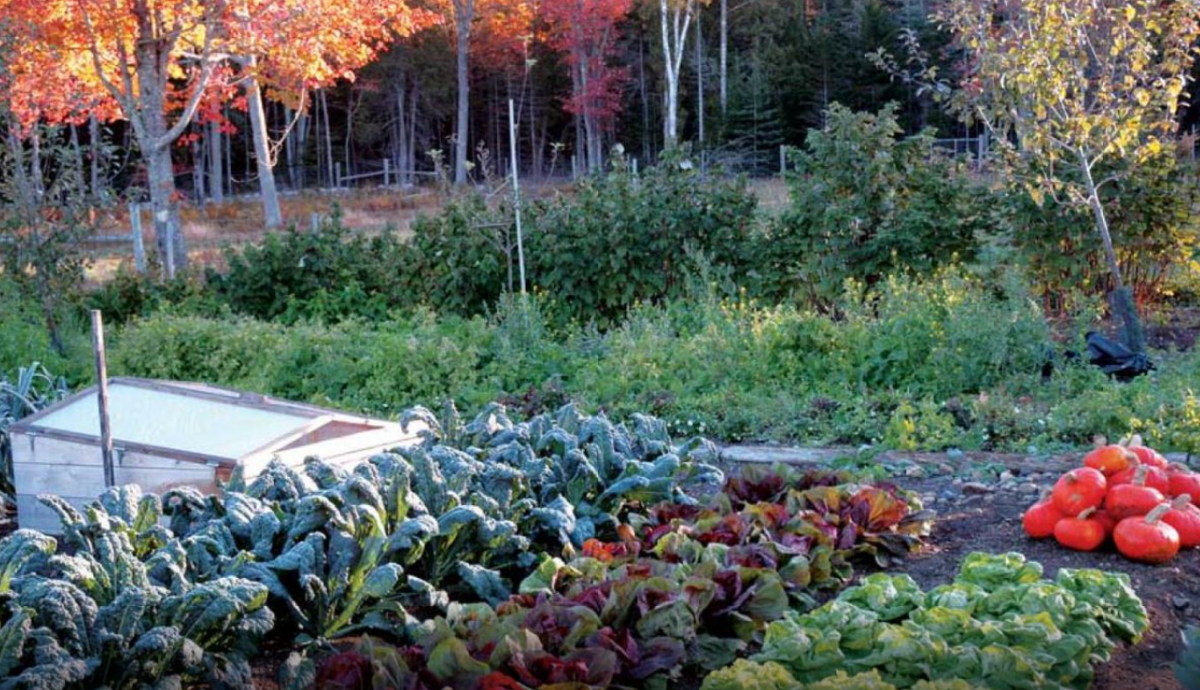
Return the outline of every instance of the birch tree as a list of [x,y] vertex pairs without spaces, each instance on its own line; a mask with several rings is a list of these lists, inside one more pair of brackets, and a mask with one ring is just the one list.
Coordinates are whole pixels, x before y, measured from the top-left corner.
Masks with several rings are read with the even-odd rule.
[[[334,3],[323,0],[227,0],[232,4],[226,28],[244,87],[266,227],[279,227],[283,221],[276,187],[274,171],[280,147],[271,138],[264,101],[268,94],[294,108],[297,119],[308,107],[308,92],[343,79],[352,79],[356,71],[373,59],[385,43],[395,35],[408,35],[414,28],[414,14],[404,0],[344,0]],[[288,132],[295,123],[294,119],[285,126]]]
[[678,142],[678,117],[680,73],[690,25],[699,10],[699,3],[708,0],[659,0],[660,7],[662,47],[664,62],[664,74],[666,81],[666,88],[664,96],[664,136],[668,147]]

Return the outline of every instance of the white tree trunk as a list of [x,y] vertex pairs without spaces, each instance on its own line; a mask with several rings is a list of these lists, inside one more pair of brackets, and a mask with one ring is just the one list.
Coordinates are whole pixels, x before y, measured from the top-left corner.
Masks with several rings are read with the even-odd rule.
[[664,129],[665,144],[668,148],[678,142],[678,99],[680,70],[689,26],[694,6],[694,0],[673,0],[674,6],[670,5],[672,0],[660,0],[662,45],[664,58],[664,73],[667,83],[665,98]]
[[469,105],[470,101],[469,54],[471,24],[473,20],[475,0],[452,0],[454,7],[456,31],[456,54],[457,104],[455,150],[455,185],[464,185],[467,180],[467,157],[469,133]]
[[727,113],[727,81],[728,31],[728,0],[720,0],[720,53],[719,76],[719,102],[722,118]]
[[[273,229],[280,227],[283,222],[274,173],[274,163],[270,150],[270,140],[261,88],[257,77],[252,74],[246,84],[247,105],[250,117],[251,132],[256,162],[256,170],[259,180],[261,199],[263,207],[265,227]],[[247,64],[252,72],[257,64],[255,58],[250,58]]]
[[1110,306],[1113,316],[1122,324],[1122,339],[1127,348],[1135,352],[1145,352],[1144,334],[1132,292],[1124,283],[1122,273],[1111,234],[1103,204],[1099,196],[1099,190],[1093,178],[1088,152],[1079,150],[1078,154],[1083,174],[1083,179],[1088,195],[1088,203],[1094,215],[1095,226],[1101,239],[1109,269],[1113,277],[1114,289],[1109,296]]

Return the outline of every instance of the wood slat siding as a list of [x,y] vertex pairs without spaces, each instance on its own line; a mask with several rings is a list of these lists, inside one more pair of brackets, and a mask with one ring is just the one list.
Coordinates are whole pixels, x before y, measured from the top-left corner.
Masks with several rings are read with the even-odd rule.
[[[37,501],[37,495],[56,494],[81,507],[96,499],[106,489],[100,451],[97,445],[41,436],[22,435],[13,436],[14,483],[17,489],[19,527],[37,529],[54,534],[62,532],[56,514]],[[117,485],[136,484],[149,493],[161,493],[182,485],[194,486],[204,492],[216,492],[215,468],[198,463],[133,452],[117,452],[116,457],[115,477]]]
[[[60,520],[55,512],[38,501],[34,496],[18,494],[17,501],[20,528],[37,530],[52,535],[60,535],[62,532]],[[82,509],[96,498],[62,497],[77,508]]]

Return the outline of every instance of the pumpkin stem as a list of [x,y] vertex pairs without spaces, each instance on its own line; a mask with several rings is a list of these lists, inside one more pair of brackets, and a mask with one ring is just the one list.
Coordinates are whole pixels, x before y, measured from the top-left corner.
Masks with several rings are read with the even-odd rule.
[[1096,513],[1097,509],[1096,507],[1090,507],[1079,513],[1076,518],[1080,520],[1085,520],[1089,518]]
[[1182,494],[1173,499],[1171,503],[1171,507],[1177,510],[1181,510],[1187,507],[1191,502],[1191,496],[1187,494]]
[[1093,436],[1093,441],[1094,447],[1098,449],[1103,447],[1107,445],[1107,441],[1105,435],[1100,434]]
[[1153,525],[1157,524],[1166,513],[1172,508],[1172,504],[1164,502],[1152,510],[1146,515],[1145,520],[1146,524]]
[[1143,447],[1144,445],[1142,437],[1138,434],[1133,434],[1130,438],[1128,445],[1130,447]]
[[1167,467],[1168,471],[1181,472],[1191,472],[1192,470],[1186,465],[1182,463],[1176,462],[1174,463],[1170,463]]
[[1142,465],[1138,465],[1133,478],[1132,483],[1139,486],[1144,486],[1149,469],[1149,466]]

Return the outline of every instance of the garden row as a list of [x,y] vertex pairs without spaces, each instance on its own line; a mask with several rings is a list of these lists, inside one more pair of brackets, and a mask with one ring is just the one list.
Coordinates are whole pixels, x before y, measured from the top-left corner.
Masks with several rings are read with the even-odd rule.
[[[421,446],[379,456],[349,472],[314,460],[298,472],[275,463],[249,483],[236,475],[220,498],[180,488],[155,497],[128,486],[110,490],[82,512],[51,496],[43,498],[62,518],[62,541],[24,529],[0,542],[0,685],[9,688],[252,687],[256,649],[293,648],[278,678],[283,687],[363,687],[524,689],[578,682],[590,687],[661,687],[682,675],[699,678],[759,648],[762,662],[791,658],[789,672],[806,682],[833,674],[836,649],[855,662],[842,668],[879,669],[892,684],[956,677],[987,685],[996,678],[1079,686],[1118,637],[1135,639],[1145,627],[1145,613],[1123,579],[1093,571],[1061,572],[1057,584],[1040,582],[1034,567],[1009,557],[972,557],[954,589],[920,594],[909,581],[872,578],[834,603],[813,611],[818,593],[840,589],[851,577],[851,561],[866,559],[885,565],[920,542],[932,516],[908,493],[835,473],[750,472],[727,478],[708,462],[714,450],[700,439],[674,446],[660,420],[636,415],[629,428],[567,408],[515,424],[496,406],[464,425],[451,408],[439,419],[423,409],[412,411],[433,429]],[[827,638],[838,629],[805,617],[847,616],[849,603],[860,607],[853,639]],[[817,641],[805,625],[819,625],[827,641]],[[972,653],[979,663],[949,663]],[[1039,639],[1056,642],[1050,649],[1034,649]],[[348,652],[346,638],[365,640]],[[906,616],[929,629],[914,631]]]
[[[1095,368],[1061,359],[1049,381],[1041,375],[1052,347],[1042,315],[1016,288],[1000,294],[979,279],[952,270],[924,279],[892,279],[873,287],[868,306],[848,301],[837,316],[704,296],[636,310],[625,322],[602,333],[584,326],[558,332],[549,325],[536,299],[528,309],[509,303],[491,317],[466,319],[424,313],[375,322],[279,324],[226,316],[190,316],[176,308],[141,319],[110,334],[110,370],[113,374],[208,382],[388,417],[412,402],[434,407],[449,395],[473,410],[499,398],[523,418],[574,400],[583,409],[624,416],[643,409],[663,418],[677,434],[702,432],[726,441],[766,439],[813,444],[873,445],[908,450],[953,448],[1016,451],[1048,451],[1087,444],[1096,428],[1121,434],[1138,432],[1164,451],[1200,451],[1200,407],[1191,391],[1200,390],[1200,354],[1185,353],[1157,358],[1158,372],[1125,385],[1109,381]],[[0,332],[0,359],[13,369],[28,363],[30,343],[45,342],[33,305],[27,317]],[[65,358],[46,362],[78,387],[88,381],[91,362],[88,342],[81,333]]]
[[[685,149],[665,154],[657,166],[637,174],[617,155],[611,171],[523,206],[524,271],[531,291],[554,298],[549,314],[556,327],[574,321],[608,326],[621,322],[631,307],[684,297],[695,273],[732,295],[738,288],[762,303],[832,308],[842,297],[847,283],[871,286],[896,273],[928,274],[952,263],[1021,267],[1031,293],[1057,316],[1105,293],[1108,278],[1089,212],[1050,201],[1035,206],[1023,185],[984,181],[955,159],[931,154],[935,143],[927,134],[903,139],[892,108],[870,115],[832,106],[822,131],[814,131],[792,161],[788,204],[780,211],[760,211],[755,193],[742,181],[703,172]],[[336,213],[318,232],[298,231],[269,235],[261,244],[227,252],[224,269],[205,273],[202,300],[262,320],[382,318],[394,311],[425,307],[442,314],[479,315],[521,287],[512,209],[474,194],[450,198],[439,213],[419,218],[407,234],[360,235],[343,228]],[[1102,195],[1127,277],[1140,302],[1153,302],[1194,285],[1195,269],[1185,259],[1195,246],[1197,224],[1190,210],[1198,195],[1189,164],[1161,155]],[[115,317],[145,310],[152,301],[181,299],[179,286],[164,291],[126,281],[105,293],[104,305]]]

